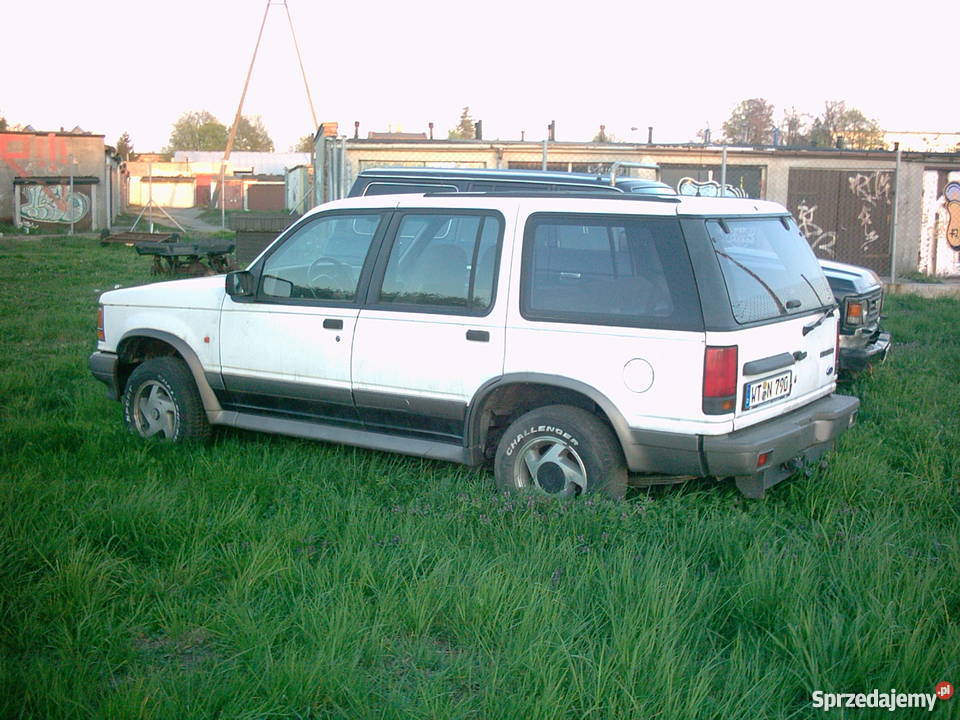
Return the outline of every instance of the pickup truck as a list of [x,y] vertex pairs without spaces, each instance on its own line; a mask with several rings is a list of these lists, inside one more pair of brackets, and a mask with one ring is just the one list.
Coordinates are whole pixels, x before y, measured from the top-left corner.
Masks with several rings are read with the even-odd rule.
[[839,345],[840,349],[839,364],[841,371],[860,372],[886,359],[891,344],[891,334],[881,328],[881,313],[884,299],[882,283],[877,275],[867,268],[821,259],[820,264],[823,269],[840,309]]

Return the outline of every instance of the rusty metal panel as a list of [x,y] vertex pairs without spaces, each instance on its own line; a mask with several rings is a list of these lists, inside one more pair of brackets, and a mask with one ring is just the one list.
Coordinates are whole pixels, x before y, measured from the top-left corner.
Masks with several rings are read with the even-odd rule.
[[893,176],[892,171],[868,171],[858,172],[850,171],[841,174],[839,209],[838,217],[840,230],[838,235],[837,260],[871,268],[879,274],[888,274],[890,266],[890,236],[892,216]]
[[788,199],[788,207],[795,217],[802,232],[818,257],[835,259],[838,222],[839,174],[831,170],[801,169],[794,168],[789,170]]
[[247,208],[251,211],[283,211],[285,203],[285,185],[249,184],[247,190]]
[[858,171],[807,169],[794,168],[789,171],[788,205],[800,228],[818,257],[869,267],[880,274],[888,271],[890,260],[889,240],[892,215],[893,176],[891,171]]

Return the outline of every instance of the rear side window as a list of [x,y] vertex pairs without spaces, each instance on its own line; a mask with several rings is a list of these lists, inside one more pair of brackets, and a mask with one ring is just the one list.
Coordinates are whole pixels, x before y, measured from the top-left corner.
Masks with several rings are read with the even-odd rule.
[[481,314],[491,307],[494,296],[494,285],[502,227],[500,218],[487,214],[408,213],[400,219],[386,266],[379,296],[379,303],[442,312]]
[[630,216],[565,215],[544,213],[531,216],[525,231],[520,311],[525,318],[535,320],[702,331],[703,325],[698,295],[688,255],[676,218],[650,218]]
[[742,324],[809,312],[833,303],[834,299],[827,280],[809,245],[794,223],[786,218],[736,218],[707,221],[707,228],[720,264],[736,321]]

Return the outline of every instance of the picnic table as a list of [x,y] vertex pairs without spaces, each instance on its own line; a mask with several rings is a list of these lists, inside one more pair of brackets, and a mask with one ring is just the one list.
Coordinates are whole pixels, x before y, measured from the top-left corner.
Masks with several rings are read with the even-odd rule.
[[152,273],[157,274],[179,274],[210,275],[227,272],[230,267],[228,256],[234,250],[235,244],[232,240],[204,240],[193,242],[135,242],[136,253],[153,257]]
[[102,231],[100,238],[101,245],[114,244],[121,244],[132,245],[138,242],[179,242],[181,236],[176,233],[160,233],[138,232],[128,231],[124,232],[112,233],[108,231]]

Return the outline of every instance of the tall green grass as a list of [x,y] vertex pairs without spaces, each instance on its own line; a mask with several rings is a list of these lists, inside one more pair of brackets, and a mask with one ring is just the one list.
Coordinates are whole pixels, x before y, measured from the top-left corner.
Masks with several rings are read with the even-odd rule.
[[[271,436],[221,430],[209,446],[143,443],[122,428],[119,405],[107,400],[85,366],[94,345],[96,293],[111,286],[149,281],[148,263],[129,249],[76,239],[0,241],[0,602],[0,716],[50,718],[809,718],[811,691],[931,690],[939,680],[960,681],[960,454],[960,385],[960,302],[891,297],[887,312],[897,345],[888,363],[845,388],[863,399],[860,424],[845,435],[828,468],[778,485],[763,501],[745,501],[729,482],[706,481],[636,493],[623,502],[593,501],[552,504],[496,495],[489,472],[436,462]],[[938,705],[935,717],[958,717],[959,698]],[[865,709],[845,717],[872,717]]]

